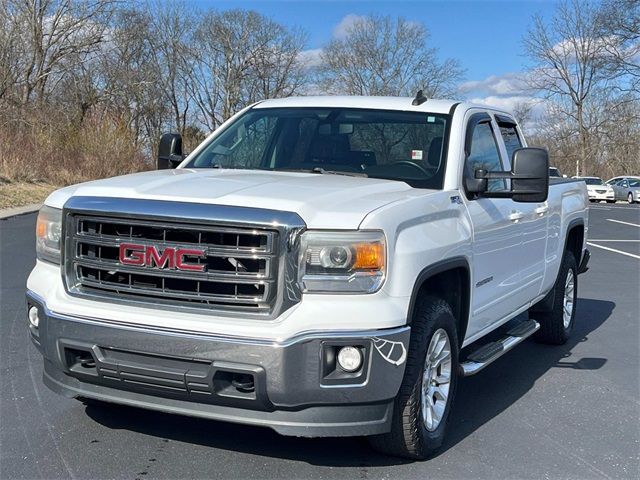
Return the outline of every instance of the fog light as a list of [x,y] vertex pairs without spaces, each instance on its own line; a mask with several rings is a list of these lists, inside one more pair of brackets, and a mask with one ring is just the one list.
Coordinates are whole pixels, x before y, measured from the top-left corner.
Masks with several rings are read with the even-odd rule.
[[38,328],[39,324],[39,315],[38,308],[34,306],[31,306],[28,311],[28,318],[30,323],[33,327]]
[[337,358],[339,366],[346,372],[355,372],[361,367],[363,358],[361,352],[358,348],[350,346],[346,346],[341,348],[338,353],[338,357]]

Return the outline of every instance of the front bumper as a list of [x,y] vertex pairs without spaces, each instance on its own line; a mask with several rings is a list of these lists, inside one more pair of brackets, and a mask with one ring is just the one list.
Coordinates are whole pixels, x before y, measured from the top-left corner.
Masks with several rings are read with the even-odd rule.
[[604,193],[600,193],[595,191],[588,191],[588,194],[589,200],[604,201],[612,201],[615,199],[615,195],[613,191],[608,191]]
[[[38,308],[40,313],[39,328],[29,327],[31,338],[44,357],[44,382],[51,389],[68,397],[83,397],[211,419],[271,427],[281,434],[300,436],[343,436],[379,434],[389,430],[394,399],[403,378],[410,331],[409,327],[357,332],[319,332],[302,335],[280,343],[267,340],[223,337],[210,335],[179,333],[166,330],[117,325],[90,318],[74,317],[51,312],[43,300],[33,293],[27,292],[27,304]],[[352,374],[347,374],[335,366],[335,353],[341,344],[360,347],[364,357],[363,368]],[[252,378],[253,390],[236,388],[238,375]]]

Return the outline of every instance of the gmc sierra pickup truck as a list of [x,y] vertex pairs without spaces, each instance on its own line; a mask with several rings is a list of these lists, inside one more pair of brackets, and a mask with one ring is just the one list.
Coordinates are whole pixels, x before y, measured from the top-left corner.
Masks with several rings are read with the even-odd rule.
[[164,134],[159,147],[158,170],[65,187],[51,194],[40,211],[36,226],[37,262],[27,282],[27,323],[31,338],[44,357],[44,383],[64,396],[117,403],[204,418],[271,427],[285,436],[367,436],[379,451],[412,458],[426,458],[442,444],[459,377],[475,374],[528,337],[552,344],[566,343],[575,323],[578,274],[587,269],[587,194],[584,182],[549,178],[547,152],[527,145],[516,120],[506,111],[462,102],[428,100],[419,94],[414,98],[354,97],[310,97],[267,100],[248,107],[227,121],[188,156],[183,155],[180,135]]

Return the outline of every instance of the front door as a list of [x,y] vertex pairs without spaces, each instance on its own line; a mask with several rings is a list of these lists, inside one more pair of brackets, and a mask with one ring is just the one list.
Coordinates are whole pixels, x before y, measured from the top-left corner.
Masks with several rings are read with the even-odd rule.
[[[519,307],[513,293],[519,290],[521,277],[520,270],[523,255],[520,222],[523,218],[518,211],[518,205],[509,198],[485,198],[466,195],[465,201],[473,226],[473,243],[471,320],[469,324],[468,336],[472,336],[488,328],[497,321],[508,315]],[[465,176],[480,168],[490,171],[504,171],[495,125],[488,114],[472,114],[467,126],[468,131],[465,149]],[[507,190],[508,186],[506,180],[488,180],[489,191]]]

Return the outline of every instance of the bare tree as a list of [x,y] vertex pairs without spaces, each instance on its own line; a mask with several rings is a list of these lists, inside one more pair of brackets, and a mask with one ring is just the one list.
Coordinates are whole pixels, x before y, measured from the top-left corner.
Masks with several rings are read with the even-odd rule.
[[586,113],[587,108],[592,96],[609,78],[606,66],[607,58],[606,45],[601,36],[597,23],[598,13],[594,5],[576,0],[564,0],[556,10],[556,14],[548,25],[539,15],[534,17],[532,26],[524,40],[524,46],[527,54],[533,61],[533,72],[529,77],[532,87],[540,91],[550,100],[556,102],[556,106],[562,114],[575,122],[578,132],[580,151],[575,160],[575,172],[578,176],[585,170],[589,155],[589,143],[590,127]]
[[254,11],[232,10],[222,12],[211,12],[203,16],[197,28],[192,42],[194,58],[198,58],[191,75],[191,91],[195,102],[201,112],[203,122],[210,130],[215,128],[245,105],[262,99],[291,95],[297,92],[304,82],[303,66],[298,60],[306,39],[299,32],[290,30]]
[[[19,31],[14,33],[20,49],[18,84],[20,89],[20,99],[22,103],[29,103],[33,96],[42,101],[51,85],[63,78],[66,71],[73,68],[96,51],[104,40],[109,20],[115,9],[115,0],[3,0],[7,2],[10,18],[20,26]],[[68,61],[73,57],[73,62]]]
[[621,90],[640,94],[640,0],[606,0],[602,5],[599,11],[597,20],[600,34],[604,41],[606,50],[609,56],[608,61],[612,75],[622,78]]
[[162,81],[162,72],[158,63],[154,61],[156,54],[155,48],[151,41],[153,34],[147,12],[135,10],[121,10],[116,18],[115,27],[112,32],[109,48],[102,57],[103,104],[106,115],[132,133],[132,137],[137,145],[153,146],[162,132],[166,119],[170,117],[171,111],[166,99]]
[[150,25],[149,32],[150,36],[149,41],[152,48],[152,57],[148,60],[155,62],[156,67],[160,74],[157,80],[161,86],[172,113],[174,127],[183,135],[186,130],[189,110],[193,103],[188,91],[189,76],[193,70],[194,58],[188,44],[190,34],[195,27],[194,12],[183,2],[167,2],[157,1],[153,6],[154,13],[145,15]]
[[424,25],[401,18],[371,15],[358,18],[348,27],[343,38],[334,38],[323,50],[321,56],[322,64],[319,70],[319,83],[322,89],[328,92],[356,95],[414,95],[418,89],[423,89],[428,97],[447,96],[453,94],[455,83],[462,77],[462,70],[457,61],[451,59],[437,60],[437,50],[428,46],[428,32]]
[[0,0],[0,17],[1,21],[0,26],[0,99],[6,99],[11,90],[16,86],[19,66],[20,51],[18,43],[20,26],[15,17],[15,13],[9,4],[8,0]]

